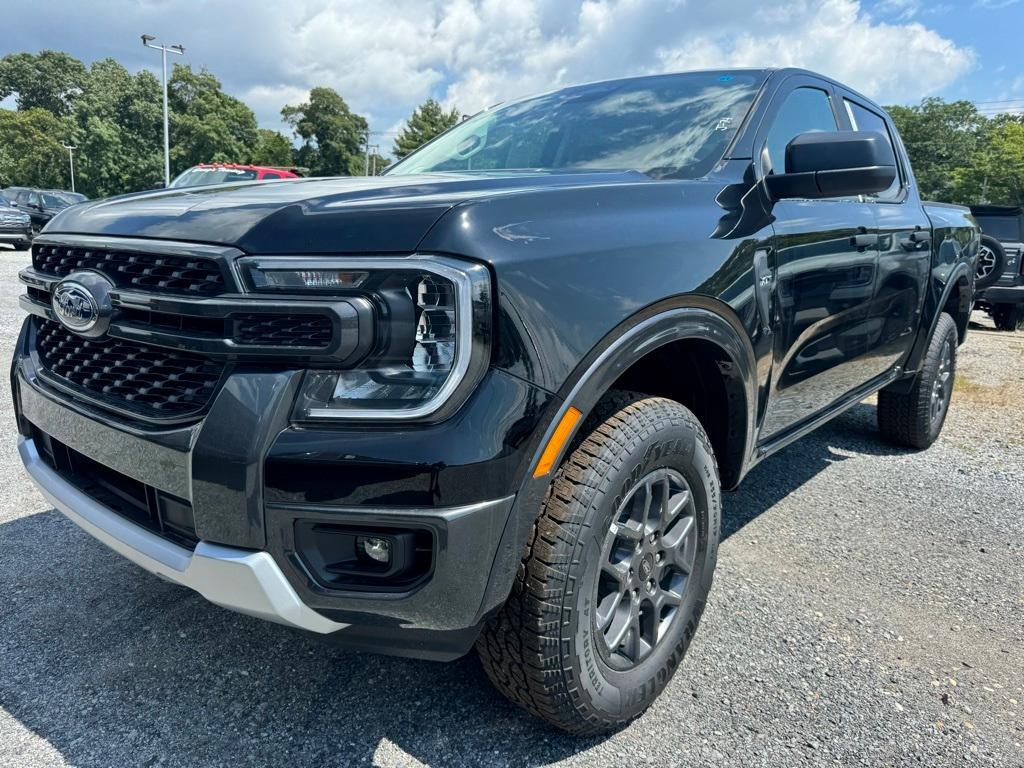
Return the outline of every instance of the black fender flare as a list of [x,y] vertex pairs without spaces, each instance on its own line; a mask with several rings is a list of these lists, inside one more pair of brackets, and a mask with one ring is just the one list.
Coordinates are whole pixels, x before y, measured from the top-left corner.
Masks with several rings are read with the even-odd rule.
[[727,480],[730,487],[735,485],[750,466],[755,442],[758,385],[756,359],[749,335],[732,309],[719,300],[701,296],[686,296],[659,302],[636,313],[611,331],[577,366],[558,392],[559,402],[527,465],[521,469],[522,480],[499,546],[481,609],[482,616],[501,604],[507,596],[533,524],[551,482],[551,473],[535,478],[533,472],[555,430],[570,407],[578,409],[582,414],[558,454],[554,466],[558,466],[594,407],[609,388],[632,364],[665,344],[687,339],[700,339],[717,345],[732,363],[726,372],[742,391],[745,402],[740,410],[745,416],[744,434],[735,477]]
[[[970,264],[965,261],[960,261],[951,270],[946,280],[943,290],[931,316],[926,323],[922,322],[916,341],[907,359],[904,369],[907,375],[904,381],[913,379],[920,367],[924,355],[944,307],[952,294],[962,279],[966,280],[970,289],[966,297],[962,302],[966,301],[966,306],[961,306],[962,310],[966,310],[965,316],[969,319],[970,309],[974,299],[973,282],[973,272]],[[959,338],[961,344],[965,339],[967,328],[966,322],[962,328],[958,326]]]

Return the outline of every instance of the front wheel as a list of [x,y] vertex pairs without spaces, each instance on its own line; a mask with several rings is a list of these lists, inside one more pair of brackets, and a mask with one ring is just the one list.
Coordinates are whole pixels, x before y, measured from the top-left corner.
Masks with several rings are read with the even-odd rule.
[[693,413],[674,400],[614,391],[597,406],[580,442],[557,471],[535,525],[508,602],[486,625],[477,647],[486,672],[497,688],[520,706],[560,728],[576,734],[592,734],[621,726],[645,711],[673,676],[696,630],[711,585],[720,535],[721,495],[716,462],[708,437]]
[[882,390],[878,395],[877,418],[881,434],[891,442],[913,448],[924,449],[933,444],[941,432],[948,410],[954,386],[958,333],[955,323],[950,315],[943,313],[939,317],[921,368],[908,392]]

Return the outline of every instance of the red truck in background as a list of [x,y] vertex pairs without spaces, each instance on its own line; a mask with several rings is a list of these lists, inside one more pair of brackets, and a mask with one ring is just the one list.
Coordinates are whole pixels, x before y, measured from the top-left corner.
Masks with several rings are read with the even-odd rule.
[[266,180],[289,178],[298,178],[299,174],[288,168],[224,163],[201,163],[186,170],[171,181],[170,188],[202,186],[239,181]]

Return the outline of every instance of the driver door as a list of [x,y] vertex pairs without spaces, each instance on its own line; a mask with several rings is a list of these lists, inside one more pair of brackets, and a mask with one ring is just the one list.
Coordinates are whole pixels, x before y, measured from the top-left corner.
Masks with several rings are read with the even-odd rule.
[[[877,374],[871,353],[880,336],[870,312],[875,289],[878,260],[878,235],[872,206],[858,198],[786,199],[774,203],[773,247],[775,323],[772,377],[769,396],[759,434],[762,441],[785,435],[826,410]],[[799,134],[814,131],[838,131],[840,124],[832,87],[824,81],[798,76],[787,81],[775,98],[775,112],[767,116],[757,143],[762,175],[784,171],[786,145]]]

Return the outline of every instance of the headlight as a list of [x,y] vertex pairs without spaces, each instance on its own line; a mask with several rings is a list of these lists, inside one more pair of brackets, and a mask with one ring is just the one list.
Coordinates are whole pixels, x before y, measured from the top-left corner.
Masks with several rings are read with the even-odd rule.
[[490,279],[485,267],[447,257],[418,255],[411,257],[350,258],[268,257],[244,257],[237,262],[250,291],[320,299],[358,296],[371,300],[375,315],[372,351],[352,367],[308,370],[296,407],[296,419],[418,419],[457,407],[479,380],[488,365],[491,312]]

